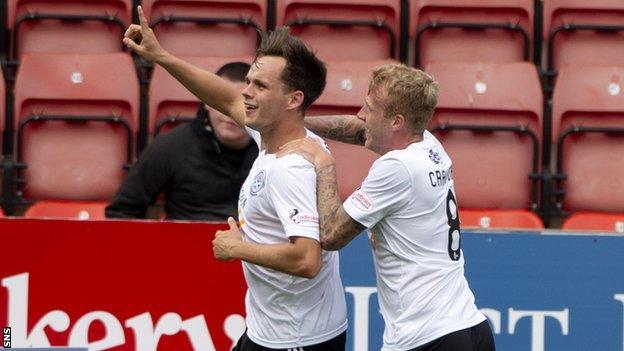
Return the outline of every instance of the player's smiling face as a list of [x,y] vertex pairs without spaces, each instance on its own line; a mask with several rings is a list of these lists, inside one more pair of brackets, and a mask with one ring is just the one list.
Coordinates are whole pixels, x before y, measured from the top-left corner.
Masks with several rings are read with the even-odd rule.
[[286,87],[281,78],[281,75],[286,65],[286,61],[283,57],[268,56],[258,57],[252,65],[246,79],[247,87],[243,89],[242,94],[245,100],[245,109],[246,115],[245,124],[251,128],[260,131],[266,127],[271,125],[286,109],[289,98]]
[[387,95],[385,91],[380,92],[376,91],[370,91],[365,98],[365,104],[358,113],[357,117],[365,122],[365,147],[381,155],[385,154],[390,142],[391,134],[391,119],[385,117],[384,111]]

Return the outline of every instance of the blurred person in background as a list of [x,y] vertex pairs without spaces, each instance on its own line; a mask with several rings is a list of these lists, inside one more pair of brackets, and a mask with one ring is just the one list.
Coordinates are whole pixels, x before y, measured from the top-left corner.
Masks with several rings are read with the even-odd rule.
[[[155,203],[160,193],[164,194],[166,219],[175,220],[193,220],[225,222],[229,216],[237,216],[237,204],[239,191],[258,153],[257,147],[245,130],[239,126],[230,118],[200,102],[197,115],[193,121],[176,127],[166,134],[157,136],[153,141],[141,154],[138,161],[130,170],[111,203],[107,206],[105,213],[107,218],[145,218],[148,207]],[[251,65],[240,62],[233,62],[224,65],[216,73],[240,91],[245,87],[244,79]]]

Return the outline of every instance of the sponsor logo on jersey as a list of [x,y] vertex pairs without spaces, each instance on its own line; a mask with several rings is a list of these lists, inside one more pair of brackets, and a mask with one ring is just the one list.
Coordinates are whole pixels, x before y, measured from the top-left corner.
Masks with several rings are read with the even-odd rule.
[[429,156],[430,160],[436,164],[442,163],[441,162],[441,158],[439,154],[432,149],[429,152]]
[[252,182],[250,190],[250,195],[255,196],[264,188],[266,180],[266,173],[263,169],[255,176]]
[[319,219],[317,215],[307,214],[302,213],[297,209],[292,209],[289,214],[289,218],[296,224],[298,224],[302,222],[307,222],[318,223]]
[[238,203],[239,211],[240,213],[240,210],[245,208],[247,200],[246,194],[245,193],[244,188],[241,187],[241,189],[239,195],[239,199]]
[[354,202],[355,205],[360,209],[365,211],[369,211],[373,208],[373,204],[370,198],[361,190],[356,190],[351,197]]

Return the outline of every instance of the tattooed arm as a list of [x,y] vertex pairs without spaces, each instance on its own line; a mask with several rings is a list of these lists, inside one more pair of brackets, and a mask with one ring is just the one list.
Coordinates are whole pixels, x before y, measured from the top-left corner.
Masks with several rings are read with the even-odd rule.
[[283,146],[278,153],[278,157],[291,153],[297,153],[301,155],[313,164],[314,164],[317,175],[317,204],[319,219],[321,247],[326,250],[338,250],[345,246],[356,236],[366,228],[350,217],[344,209],[338,194],[337,178],[336,174],[334,158],[322,148],[317,141],[309,138],[305,138],[292,141]]
[[333,158],[330,156],[331,161],[322,162],[318,165],[315,164],[315,169],[317,173],[317,207],[318,207],[321,243],[321,247],[326,250],[338,250],[344,247],[354,238],[366,228],[350,217],[344,209],[338,194],[335,166]]
[[364,145],[365,139],[364,122],[359,119],[355,116],[347,115],[338,115],[334,116],[325,116],[305,117],[305,126],[315,133],[325,138],[352,144],[360,145]]

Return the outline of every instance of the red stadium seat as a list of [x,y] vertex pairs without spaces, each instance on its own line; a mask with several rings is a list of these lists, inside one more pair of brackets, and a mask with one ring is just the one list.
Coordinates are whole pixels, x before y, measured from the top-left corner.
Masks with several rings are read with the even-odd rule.
[[254,53],[258,43],[258,36],[257,29],[267,30],[267,0],[231,0],[227,1],[193,0],[142,0],[145,13],[160,41],[165,49],[177,55],[218,56],[250,56]]
[[539,148],[542,138],[542,94],[536,67],[529,63],[519,62],[506,64],[494,63],[468,64],[454,63],[432,63],[427,70],[440,84],[440,95],[438,105],[429,127],[442,143],[453,161],[453,176],[459,202],[463,208],[537,209],[537,183],[531,181],[530,176],[539,172]]
[[543,36],[544,42],[548,44],[548,69],[556,72],[565,64],[606,64],[619,65],[623,64],[624,50],[624,2],[619,0],[543,0],[544,14]]
[[567,211],[583,211],[624,212],[624,181],[621,175],[624,173],[624,118],[624,66],[580,66],[564,65],[560,71],[553,95],[553,134],[557,144],[557,173],[566,178],[559,180],[557,206]]
[[624,233],[624,213],[607,213],[585,212],[579,212],[570,216],[564,223],[562,229],[566,230],[587,231],[585,230],[608,232]]
[[25,198],[48,199],[101,200],[111,198],[124,177],[124,166],[133,161],[133,141],[138,125],[139,87],[131,56],[122,53],[100,55],[25,54],[18,73],[15,88],[15,129],[17,137],[17,161],[26,162],[26,168],[22,171],[26,184],[23,194]]
[[320,58],[324,60],[371,60],[398,59],[399,51],[400,27],[400,0],[344,0],[338,1],[316,0],[276,0],[276,26],[288,25],[292,27],[293,34],[299,36],[312,48],[317,51]]
[[[155,135],[170,129],[178,123],[192,120],[196,115],[199,99],[191,93],[165,70],[157,64],[154,68],[150,86],[149,111],[149,134]],[[207,57],[189,56],[182,58],[186,61],[191,63],[196,66],[207,70],[211,72],[215,72],[222,66],[227,63],[237,61],[250,63],[251,56],[241,57]]]
[[69,219],[92,220],[100,220],[105,219],[104,210],[108,203],[106,202],[71,202],[49,201],[39,201],[28,208],[24,214],[24,218],[60,218]]
[[347,144],[326,139],[329,148],[335,160],[339,195],[343,202],[349,196],[361,185],[374,161],[380,156],[362,146]]
[[8,25],[13,33],[13,58],[18,59],[22,54],[38,52],[57,53],[103,53],[120,52],[124,50],[121,40],[126,27],[132,22],[132,0],[64,1],[60,4],[55,0],[8,0]]
[[544,229],[544,226],[540,218],[535,214],[526,210],[500,210],[488,209],[484,210],[476,209],[460,209],[460,219],[462,228],[499,229]]
[[314,104],[309,109],[305,114],[309,116],[318,115],[329,115],[344,114],[355,115],[363,105],[368,89],[369,80],[371,75],[371,69],[379,65],[396,62],[392,60],[385,60],[381,61],[332,61],[326,62],[327,70],[327,83],[324,92]]
[[424,67],[433,62],[502,62],[529,61],[531,56],[533,37],[534,0],[410,0],[410,39],[415,41],[416,50],[415,54],[417,67]]

